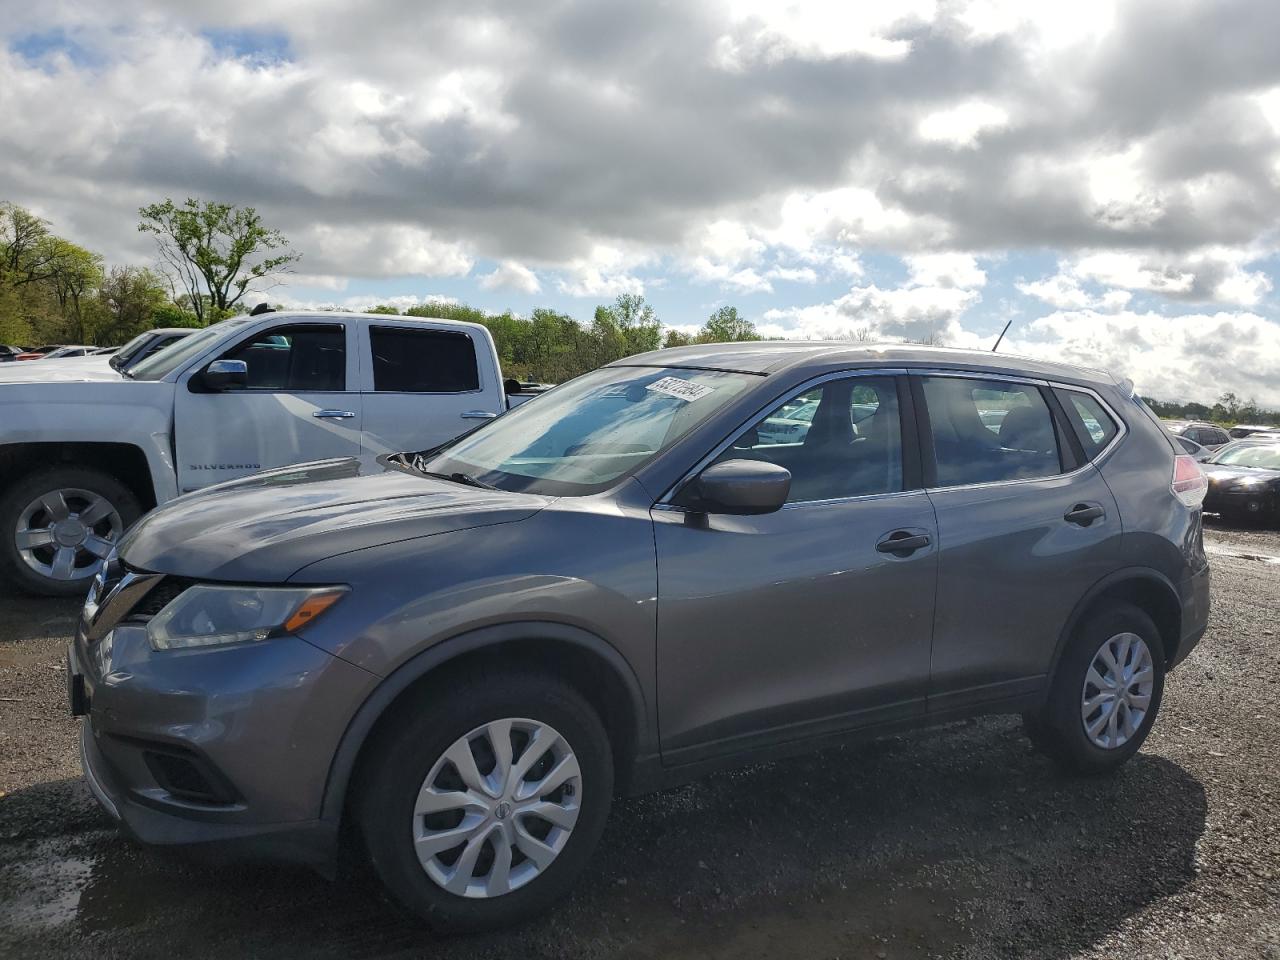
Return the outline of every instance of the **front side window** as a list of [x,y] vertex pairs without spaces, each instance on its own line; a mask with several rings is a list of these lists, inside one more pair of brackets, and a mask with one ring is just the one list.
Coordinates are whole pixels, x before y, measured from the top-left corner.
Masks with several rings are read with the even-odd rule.
[[443,331],[418,330],[395,327],[372,327],[370,332],[375,392],[450,393],[479,390],[479,378],[474,342],[466,334]]
[[240,344],[221,359],[243,360],[248,366],[248,388],[252,390],[337,392],[345,389],[345,330],[341,324],[309,324],[271,328]]
[[931,428],[939,487],[1046,477],[1062,472],[1053,417],[1037,386],[977,378],[925,376],[921,378]]
[[[1105,448],[1118,433],[1119,427],[1103,405],[1094,396],[1077,391],[1059,388],[1056,392],[1088,459],[1092,459]],[[1192,435],[1186,438],[1198,442]]]
[[767,461],[784,467],[793,474],[788,502],[821,501],[901,491],[903,485],[901,429],[896,384],[892,377],[861,377],[832,381],[786,401],[743,433],[717,458],[717,462],[742,459]]
[[706,370],[648,367],[605,367],[577,378],[515,408],[432,457],[417,458],[414,465],[429,473],[464,474],[497,488],[558,496],[586,495],[608,488],[665,450],[742,391],[760,382],[756,375]]

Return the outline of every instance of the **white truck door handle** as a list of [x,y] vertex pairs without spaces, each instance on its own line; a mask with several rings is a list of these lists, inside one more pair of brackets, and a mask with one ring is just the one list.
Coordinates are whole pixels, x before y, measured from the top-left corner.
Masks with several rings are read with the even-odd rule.
[[497,417],[496,413],[480,410],[465,411],[461,414],[461,418],[466,419],[491,419]]
[[333,419],[347,419],[355,417],[355,413],[351,411],[340,410],[336,409],[323,409],[312,412],[312,416],[316,418]]

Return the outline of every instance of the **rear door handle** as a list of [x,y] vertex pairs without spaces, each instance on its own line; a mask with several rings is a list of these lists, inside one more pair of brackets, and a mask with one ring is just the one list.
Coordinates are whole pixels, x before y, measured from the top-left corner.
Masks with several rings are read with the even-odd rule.
[[354,418],[356,414],[352,411],[348,411],[335,409],[323,409],[312,412],[313,418],[334,419],[345,419]]
[[1064,516],[1065,521],[1084,527],[1090,526],[1094,521],[1105,517],[1105,510],[1100,504],[1080,503],[1072,507]]
[[496,413],[483,410],[470,410],[462,413],[460,418],[467,419],[491,419],[497,417]]
[[890,553],[904,557],[920,549],[929,546],[931,539],[927,534],[904,530],[899,530],[887,535],[877,542],[876,550],[883,553]]

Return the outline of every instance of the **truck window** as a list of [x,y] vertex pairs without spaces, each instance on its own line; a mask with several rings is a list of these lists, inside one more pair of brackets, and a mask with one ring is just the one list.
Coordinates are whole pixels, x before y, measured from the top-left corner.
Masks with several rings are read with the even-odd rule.
[[341,324],[307,324],[303,325],[278,327],[263,332],[240,344],[221,358],[244,361],[248,367],[248,390],[339,392],[345,390],[345,331]]
[[454,393],[479,390],[479,377],[474,342],[469,335],[451,332],[374,326],[370,330],[375,392]]

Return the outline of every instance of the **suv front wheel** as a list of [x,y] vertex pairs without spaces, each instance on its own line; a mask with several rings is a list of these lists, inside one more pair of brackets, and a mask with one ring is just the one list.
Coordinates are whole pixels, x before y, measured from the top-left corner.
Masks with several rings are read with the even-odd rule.
[[567,892],[585,866],[601,834],[611,804],[613,785],[612,755],[606,731],[591,706],[573,689],[553,679],[512,673],[480,674],[434,689],[389,719],[363,766],[355,810],[372,866],[398,902],[439,930],[468,930],[501,926],[539,914]]
[[1077,628],[1063,653],[1042,713],[1024,717],[1025,727],[1034,745],[1071,772],[1091,774],[1112,772],[1137,752],[1151,729],[1161,702],[1165,673],[1164,650],[1156,627],[1148,615],[1131,604],[1115,604],[1096,612]]

